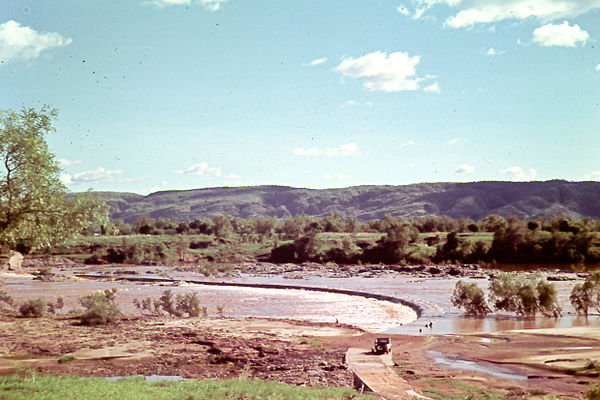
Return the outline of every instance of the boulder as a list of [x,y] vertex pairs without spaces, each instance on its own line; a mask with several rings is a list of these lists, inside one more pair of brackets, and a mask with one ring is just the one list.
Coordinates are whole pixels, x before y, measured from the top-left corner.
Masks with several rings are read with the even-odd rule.
[[16,251],[10,251],[9,255],[8,264],[8,269],[12,271],[19,270],[22,268],[23,260],[24,258],[22,254]]

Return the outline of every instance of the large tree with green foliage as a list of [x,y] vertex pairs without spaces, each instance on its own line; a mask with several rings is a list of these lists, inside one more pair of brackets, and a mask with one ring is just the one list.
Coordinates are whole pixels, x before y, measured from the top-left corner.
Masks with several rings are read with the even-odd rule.
[[69,195],[66,188],[60,179],[60,169],[45,140],[46,135],[55,130],[51,124],[57,114],[56,110],[45,106],[38,110],[31,108],[24,108],[19,111],[0,111],[0,246],[13,248],[20,244],[30,247],[45,247],[59,242],[94,225],[108,224],[108,208],[104,202],[89,193],[77,196]]

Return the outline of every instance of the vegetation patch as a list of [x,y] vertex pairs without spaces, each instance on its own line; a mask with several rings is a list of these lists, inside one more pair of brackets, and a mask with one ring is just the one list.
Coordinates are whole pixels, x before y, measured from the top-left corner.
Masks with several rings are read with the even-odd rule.
[[147,382],[143,377],[137,377],[112,381],[101,378],[86,378],[70,376],[55,377],[32,375],[28,377],[16,377],[0,378],[0,391],[4,400],[50,400],[55,399],[66,400],[71,399],[104,400],[108,398],[118,398],[122,400],[154,399],[159,400],[193,400],[210,400],[245,399],[249,400],[278,399],[301,400],[307,399],[348,400],[375,399],[375,396],[361,395],[350,389],[334,388],[307,388],[260,380],[188,381],[173,382],[169,381]]

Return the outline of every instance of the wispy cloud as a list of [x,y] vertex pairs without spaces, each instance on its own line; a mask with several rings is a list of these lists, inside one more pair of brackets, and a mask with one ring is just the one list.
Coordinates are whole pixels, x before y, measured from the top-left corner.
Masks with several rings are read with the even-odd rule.
[[310,62],[306,64],[302,64],[305,66],[315,66],[323,64],[327,61],[327,58],[325,57],[323,58],[321,58],[315,59]]
[[596,71],[600,72],[600,64],[598,64],[595,68]]
[[376,51],[357,58],[347,57],[333,70],[347,77],[356,78],[363,81],[363,85],[367,90],[390,92],[411,91],[420,89],[421,83],[430,77],[421,78],[416,76],[416,67],[420,61],[420,56],[411,56],[407,53],[401,52],[395,52],[388,54],[380,51]]
[[292,150],[292,155],[297,156],[324,156],[328,157],[345,156],[353,156],[359,154],[359,146],[354,142],[350,142],[352,143],[343,144],[337,147],[326,149],[314,147],[313,148],[305,149],[300,147]]
[[10,20],[0,25],[0,60],[6,62],[14,60],[30,60],[39,57],[42,52],[67,46],[72,43],[72,39],[66,38],[55,32],[44,33],[40,33],[29,27],[23,26],[14,20]]
[[474,167],[472,165],[464,164],[460,164],[462,165],[457,166],[452,173],[454,174],[458,174],[471,173],[474,171]]
[[124,174],[122,170],[108,170],[100,166],[99,168],[74,174],[61,174],[61,181],[65,184],[83,184],[88,183],[109,182],[113,182],[116,175]]
[[535,18],[545,22],[565,18],[574,18],[591,10],[600,8],[600,2],[596,0],[573,0],[569,1],[561,0],[488,0],[484,1],[478,0],[414,0],[414,2],[422,6],[422,10],[426,11],[431,7],[438,5],[446,5],[459,11],[445,20],[445,25],[454,28],[468,28],[478,24],[492,23],[507,20],[523,20],[531,18]]
[[498,50],[494,48],[491,47],[487,50],[486,55],[491,56],[496,56],[501,55],[505,53],[504,51]]
[[434,83],[425,87],[424,90],[425,92],[438,93],[438,94],[441,93],[441,89],[438,83],[439,82],[434,82]]
[[177,174],[192,175],[207,177],[220,177],[222,174],[221,169],[217,167],[210,167],[207,162],[202,162],[188,167],[185,169],[172,171]]
[[403,148],[403,149],[408,147],[411,146],[415,145],[415,142],[411,140],[408,141],[404,143],[402,143],[400,147]]
[[596,171],[593,171],[590,173],[589,174],[585,174],[582,178],[582,180],[587,181],[593,181],[600,180],[600,170]]
[[501,170],[500,172],[507,175],[514,180],[521,181],[533,181],[537,177],[537,173],[535,169],[531,168],[526,171],[520,166],[512,166]]
[[66,159],[62,158],[64,159],[58,159],[57,161],[60,167],[70,167],[70,166],[82,164],[82,160],[70,160]]
[[458,143],[459,143],[460,139],[458,138],[454,138],[450,140],[446,143],[449,145],[454,145]]
[[570,26],[568,22],[565,21],[561,24],[557,25],[551,24],[547,24],[534,30],[533,35],[533,42],[543,46],[553,46],[574,47],[580,44],[584,45],[589,38],[589,34],[577,25]]
[[148,4],[156,6],[162,8],[173,6],[184,6],[195,5],[199,4],[204,6],[208,10],[214,12],[219,10],[222,3],[229,1],[227,0],[149,0],[144,2],[144,4]]

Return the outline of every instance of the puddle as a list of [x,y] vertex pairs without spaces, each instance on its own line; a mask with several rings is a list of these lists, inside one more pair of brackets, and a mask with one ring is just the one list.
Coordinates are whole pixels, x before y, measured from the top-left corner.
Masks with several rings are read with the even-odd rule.
[[595,348],[591,346],[581,346],[579,347],[564,347],[557,349],[560,350],[591,350]]
[[458,359],[436,351],[429,350],[425,352],[427,356],[433,359],[436,363],[448,368],[482,373],[488,374],[498,378],[505,379],[523,381],[528,379],[526,376],[515,374],[506,369],[490,364],[479,362]]

